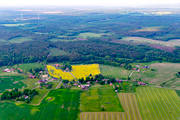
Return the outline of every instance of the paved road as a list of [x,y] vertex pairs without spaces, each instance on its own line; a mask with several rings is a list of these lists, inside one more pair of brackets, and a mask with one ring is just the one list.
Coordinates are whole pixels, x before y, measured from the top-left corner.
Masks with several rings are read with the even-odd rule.
[[62,81],[61,79],[59,83],[56,87],[57,90],[60,86],[62,82]]

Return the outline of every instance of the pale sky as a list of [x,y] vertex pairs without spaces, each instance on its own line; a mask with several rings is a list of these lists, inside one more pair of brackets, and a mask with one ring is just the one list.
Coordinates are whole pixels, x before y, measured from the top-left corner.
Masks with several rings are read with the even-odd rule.
[[0,6],[33,6],[52,6],[85,6],[123,6],[128,7],[126,6],[133,7],[146,5],[167,5],[180,4],[180,0],[0,0]]

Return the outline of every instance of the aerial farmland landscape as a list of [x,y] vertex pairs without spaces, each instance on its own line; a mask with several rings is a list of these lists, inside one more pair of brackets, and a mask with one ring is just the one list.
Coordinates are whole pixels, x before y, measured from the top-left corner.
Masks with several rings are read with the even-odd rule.
[[129,0],[125,1],[121,0],[105,0],[100,2],[93,0],[75,0],[77,1],[68,0],[63,2],[56,0],[52,1],[48,0],[32,0],[31,2],[23,0],[5,1],[0,0],[0,120],[180,120],[180,6],[180,1],[172,0],[153,0],[149,1],[143,0]]

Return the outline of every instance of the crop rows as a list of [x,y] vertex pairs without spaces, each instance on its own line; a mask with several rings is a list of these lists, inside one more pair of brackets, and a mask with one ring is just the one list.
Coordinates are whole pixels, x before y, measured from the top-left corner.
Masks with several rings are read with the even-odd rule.
[[174,90],[158,88],[148,87],[144,87],[142,88],[138,88],[137,91],[137,97],[141,113],[144,120],[178,120],[179,117],[180,119],[180,100],[175,91]]
[[125,111],[126,112],[82,112],[80,115],[80,120],[142,120],[138,107],[136,99],[136,96],[134,94],[128,93],[120,93],[122,94],[118,94],[118,96],[123,107]]

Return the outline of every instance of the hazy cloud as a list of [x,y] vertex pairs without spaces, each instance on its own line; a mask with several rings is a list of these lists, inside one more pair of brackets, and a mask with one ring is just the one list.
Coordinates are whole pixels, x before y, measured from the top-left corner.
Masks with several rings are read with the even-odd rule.
[[49,5],[66,6],[130,6],[132,7],[146,5],[162,5],[167,4],[165,5],[171,4],[175,4],[180,3],[180,0],[0,0],[0,6],[27,6],[38,5],[36,6],[43,5]]

